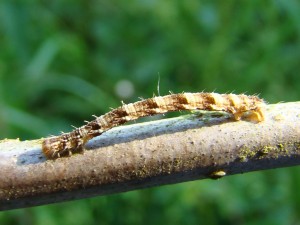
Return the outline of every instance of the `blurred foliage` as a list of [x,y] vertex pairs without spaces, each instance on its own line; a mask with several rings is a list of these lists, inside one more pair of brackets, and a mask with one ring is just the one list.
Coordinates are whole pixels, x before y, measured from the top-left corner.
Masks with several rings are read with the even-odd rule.
[[[132,102],[141,97],[150,97],[157,92],[158,80],[160,93],[191,91],[208,91],[244,93],[258,93],[270,103],[300,100],[300,78],[297,74],[300,69],[300,3],[295,0],[258,1],[243,1],[232,0],[224,1],[182,1],[134,0],[129,3],[121,0],[103,1],[72,1],[68,0],[52,1],[15,1],[1,0],[0,7],[0,138],[12,138],[31,139],[70,130],[70,124],[81,125],[83,120],[90,120],[92,114],[100,115],[119,105],[121,100]],[[299,168],[295,168],[253,173],[225,178],[220,181],[199,181],[65,203],[10,211],[0,213],[0,224],[139,224],[299,224],[300,182],[298,178]]]

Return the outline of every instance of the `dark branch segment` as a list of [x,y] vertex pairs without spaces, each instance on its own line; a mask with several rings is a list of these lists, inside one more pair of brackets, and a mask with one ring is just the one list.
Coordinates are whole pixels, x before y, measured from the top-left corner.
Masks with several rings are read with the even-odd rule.
[[63,156],[67,156],[78,151],[82,151],[85,143],[92,138],[100,135],[104,132],[114,127],[142,117],[182,110],[196,110],[223,111],[233,114],[233,117],[239,121],[245,112],[250,112],[248,118],[258,122],[264,120],[264,115],[263,110],[265,105],[264,101],[256,96],[253,96],[229,94],[205,93],[200,93],[185,93],[154,97],[133,103],[123,105],[99,117],[85,125],[69,133],[67,133],[57,136],[44,139],[42,146],[43,151],[47,158],[54,159]]

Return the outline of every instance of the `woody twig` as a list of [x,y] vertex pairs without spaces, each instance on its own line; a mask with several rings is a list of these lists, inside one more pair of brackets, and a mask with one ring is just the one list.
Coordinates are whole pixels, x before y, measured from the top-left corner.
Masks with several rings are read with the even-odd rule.
[[84,153],[75,154],[71,157],[47,160],[41,150],[41,140],[29,141],[5,140],[0,143],[0,166],[1,170],[0,183],[0,209],[4,210],[25,207],[122,192],[149,187],[207,178],[218,178],[239,173],[296,165],[300,164],[300,102],[268,105],[265,112],[265,120],[257,123],[243,120],[237,121],[233,120],[230,114],[214,113],[190,114],[179,117],[119,127],[115,128],[88,142]]

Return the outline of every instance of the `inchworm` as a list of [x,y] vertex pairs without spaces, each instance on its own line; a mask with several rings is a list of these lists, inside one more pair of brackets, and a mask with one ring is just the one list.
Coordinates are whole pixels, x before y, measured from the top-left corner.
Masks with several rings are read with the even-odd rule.
[[85,143],[89,140],[116,126],[123,124],[129,121],[135,120],[141,117],[149,116],[157,114],[161,114],[174,111],[187,110],[197,110],[224,111],[232,114],[235,120],[240,120],[245,112],[250,112],[249,114],[252,120],[259,122],[264,120],[264,116],[263,109],[265,105],[264,101],[256,96],[248,96],[243,94],[239,95],[231,94],[201,93],[190,93],[172,94],[164,96],[155,97],[128,104],[125,104],[101,116],[81,127],[74,130],[69,133],[65,133],[59,136],[50,137],[43,140],[42,149],[47,158],[52,159],[58,158],[62,156],[68,156],[75,152],[82,150]]

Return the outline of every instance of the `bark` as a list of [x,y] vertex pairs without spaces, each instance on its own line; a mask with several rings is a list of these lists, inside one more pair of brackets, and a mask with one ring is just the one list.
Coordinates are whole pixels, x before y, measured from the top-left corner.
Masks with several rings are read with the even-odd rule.
[[81,154],[75,154],[71,157],[47,160],[41,151],[41,140],[26,141],[12,140],[4,140],[0,142],[0,210],[5,210],[52,203],[89,197],[116,193],[156,186],[207,178],[218,178],[239,173],[296,165],[300,164],[300,102],[268,105],[265,114],[265,121],[258,123],[246,121],[235,121],[227,114],[206,112],[150,122],[118,127],[107,132],[89,142],[86,146],[86,150]]

